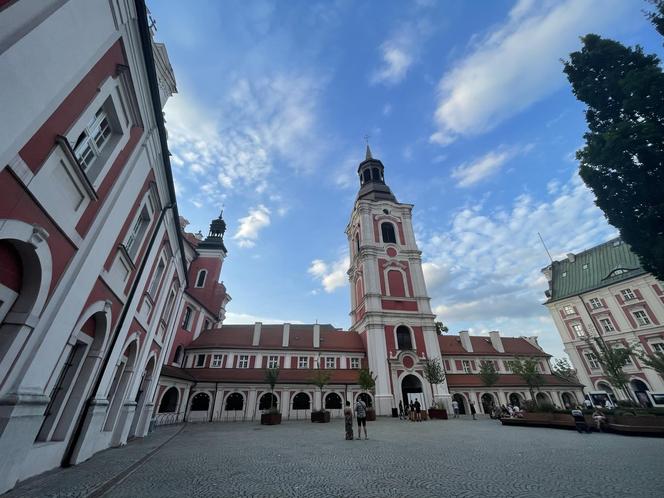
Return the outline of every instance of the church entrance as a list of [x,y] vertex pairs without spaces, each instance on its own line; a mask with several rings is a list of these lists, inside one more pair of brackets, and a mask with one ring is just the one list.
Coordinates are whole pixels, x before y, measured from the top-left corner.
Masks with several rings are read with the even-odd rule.
[[404,402],[409,404],[417,399],[418,399],[423,409],[425,406],[422,385],[421,381],[415,376],[411,374],[404,376],[402,383],[402,398]]

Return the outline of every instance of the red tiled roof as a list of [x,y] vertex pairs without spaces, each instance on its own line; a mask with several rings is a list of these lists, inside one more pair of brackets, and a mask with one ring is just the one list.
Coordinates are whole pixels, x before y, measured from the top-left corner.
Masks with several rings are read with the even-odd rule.
[[[167,376],[178,378],[189,378],[199,382],[265,383],[265,373],[264,369],[249,368],[245,369],[231,368],[196,368],[180,369],[173,367],[168,367],[169,371],[174,370],[178,370],[182,373],[174,372]],[[295,384],[310,384],[317,369],[281,369],[279,375],[278,384],[294,383]],[[350,369],[335,369],[331,370],[326,370],[332,375],[329,384],[356,384],[358,379],[358,370]],[[161,375],[167,375],[163,370]]]
[[194,234],[187,232],[183,232],[183,236],[186,241],[194,248],[196,248],[200,242],[200,241]]
[[289,334],[289,344],[288,348],[282,348],[283,325],[261,325],[259,346],[252,346],[254,324],[242,325],[224,325],[220,328],[203,331],[198,338],[189,345],[186,349],[220,348],[261,350],[266,349],[279,349],[362,352],[366,351],[358,333],[338,330],[331,325],[320,325],[320,348],[313,348],[313,325],[290,325]]
[[523,338],[501,336],[502,343],[505,352],[501,353],[494,349],[488,337],[478,336],[470,336],[471,343],[473,347],[473,352],[466,351],[461,344],[460,336],[454,335],[442,335],[438,336],[439,346],[443,356],[458,355],[499,355],[512,356],[517,355],[540,356],[551,356],[539,349]]
[[[484,384],[478,374],[447,374],[446,377],[449,388],[472,387],[484,387]],[[513,374],[501,374],[494,387],[523,387],[527,388],[527,384],[520,376]],[[543,374],[543,386],[555,386],[580,387],[581,384],[574,383],[557,376],[548,374]]]
[[169,377],[191,381],[195,381],[195,378],[188,373],[185,369],[180,368],[165,364],[162,367],[160,375],[165,377]]

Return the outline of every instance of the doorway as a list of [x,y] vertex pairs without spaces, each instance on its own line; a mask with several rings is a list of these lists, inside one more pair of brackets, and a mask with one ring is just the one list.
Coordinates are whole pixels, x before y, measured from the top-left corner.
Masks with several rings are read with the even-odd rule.
[[409,404],[417,399],[424,409],[424,398],[421,380],[414,375],[410,374],[404,377],[402,381],[402,398],[404,402]]

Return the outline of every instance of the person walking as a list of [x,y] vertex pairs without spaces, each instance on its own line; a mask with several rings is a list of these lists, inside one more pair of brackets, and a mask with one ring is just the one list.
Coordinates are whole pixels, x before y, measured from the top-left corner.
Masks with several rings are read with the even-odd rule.
[[414,405],[416,420],[417,422],[421,422],[421,404],[420,404],[418,399],[416,399],[414,403]]
[[453,399],[452,404],[454,414],[453,418],[458,418],[459,416],[459,405],[458,401],[454,400]]
[[355,405],[355,414],[357,419],[358,427],[358,439],[361,439],[361,433],[362,427],[364,427],[365,441],[368,437],[366,426],[366,406],[364,402],[359,398],[358,398]]
[[400,420],[402,420],[404,415],[403,403],[400,399],[398,408],[399,412],[399,416]]
[[344,412],[345,430],[345,440],[354,440],[353,427],[353,414],[351,406],[349,401],[346,401],[345,406]]
[[571,410],[571,414],[574,418],[576,430],[580,433],[590,433],[590,428],[587,424],[584,416],[580,406],[577,406],[575,409]]
[[474,401],[471,401],[470,404],[470,410],[472,417],[473,420],[477,420],[476,417],[476,410]]

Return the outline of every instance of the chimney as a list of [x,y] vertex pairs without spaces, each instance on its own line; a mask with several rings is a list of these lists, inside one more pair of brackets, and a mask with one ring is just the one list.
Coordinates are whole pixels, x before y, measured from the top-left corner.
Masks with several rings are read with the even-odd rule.
[[290,324],[288,323],[284,323],[283,327],[282,340],[282,347],[288,347],[289,345],[289,338]]
[[313,327],[313,347],[316,348],[320,348],[320,325],[316,323]]
[[573,253],[567,253],[567,258],[569,262],[575,262],[575,254]]
[[252,346],[258,346],[260,341],[261,329],[262,323],[260,322],[256,322],[254,326],[254,328],[252,340]]
[[461,341],[462,347],[468,352],[473,352],[473,349],[468,330],[464,330],[459,332],[459,336]]
[[489,334],[490,340],[492,345],[495,350],[502,353],[505,352],[503,344],[500,335],[499,331],[490,331]]

